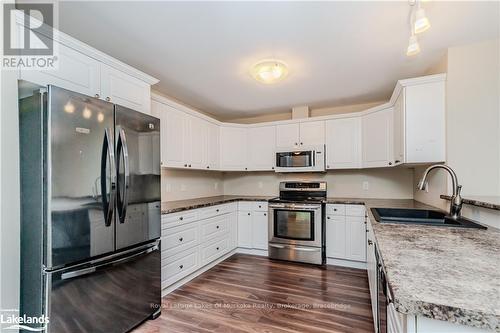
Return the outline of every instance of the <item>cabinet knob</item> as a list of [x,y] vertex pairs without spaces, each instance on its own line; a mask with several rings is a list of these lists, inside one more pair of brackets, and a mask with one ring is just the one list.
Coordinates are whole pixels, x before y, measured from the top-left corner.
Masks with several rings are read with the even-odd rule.
[[330,168],[330,165],[327,165],[327,168]]
[[390,165],[392,165],[392,162],[387,163]]
[[248,170],[247,166],[246,168],[245,166],[245,170]]
[[184,164],[184,167],[188,167],[188,165],[186,164]]
[[179,219],[180,220],[182,221],[183,219],[182,215]]
[[248,213],[249,216],[252,214]]
[[299,145],[297,144],[299,143],[295,142],[295,146]]
[[272,169],[273,170],[276,168],[273,166]]
[[219,212],[219,209],[216,209],[216,212]]
[[179,240],[181,243],[183,241],[183,237],[180,237]]
[[189,164],[189,167],[191,167],[191,164]]
[[219,226],[217,224],[216,229],[219,229]]
[[105,100],[109,102],[110,100],[111,102],[111,98],[110,97],[106,97]]
[[334,209],[335,213],[337,210],[335,207]]
[[266,212],[265,214],[264,212],[264,216],[267,216]]
[[327,219],[330,219],[330,216],[327,216]]
[[208,169],[211,167],[209,166],[205,167]]
[[216,249],[218,252],[219,248],[219,247],[217,247]]
[[261,208],[261,205],[257,206],[260,208]]
[[180,265],[179,268],[182,269],[183,269],[183,265]]
[[402,161],[398,160],[395,160],[395,163],[400,163]]
[[99,94],[95,94],[95,98],[99,98],[101,96]]
[[374,243],[372,241],[368,239],[368,245],[372,245]]
[[300,141],[300,145],[303,145],[302,141],[301,143]]

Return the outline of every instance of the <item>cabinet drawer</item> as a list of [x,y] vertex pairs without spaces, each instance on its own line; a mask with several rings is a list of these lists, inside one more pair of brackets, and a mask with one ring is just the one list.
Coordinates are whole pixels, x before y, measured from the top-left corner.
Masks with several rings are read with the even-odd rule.
[[194,247],[198,245],[199,241],[198,230],[198,223],[191,223],[187,225],[183,225],[167,229],[162,229],[162,245],[161,243],[162,253],[167,257],[169,257],[188,248]]
[[162,252],[162,266],[161,270],[162,288],[165,288],[197,270],[200,266],[199,264],[198,247],[194,247],[179,253],[173,257],[165,258]]
[[213,238],[217,237],[226,233],[229,231],[228,222],[228,218],[227,214],[222,216],[219,216],[212,218],[200,221],[201,239],[202,242],[206,241]]
[[195,221],[198,219],[198,212],[193,210],[189,210],[187,211],[164,215],[162,217],[162,229],[165,229]]
[[211,207],[201,209],[198,214],[200,220],[205,219],[224,214],[229,213],[236,210],[236,207],[232,204],[225,204],[221,205],[218,205]]
[[365,215],[365,206],[363,205],[346,205],[345,208],[345,215],[348,216],[355,216],[364,217]]
[[242,211],[252,211],[254,207],[254,202],[248,201],[239,201],[238,204],[238,210]]
[[268,208],[268,203],[266,202],[254,202],[253,205],[252,210],[254,211],[267,212]]
[[203,266],[215,260],[223,255],[228,251],[229,247],[229,240],[228,236],[218,240],[214,242],[207,245],[201,247],[201,262]]
[[346,205],[340,204],[327,204],[326,207],[326,214],[329,215],[345,215],[346,209]]

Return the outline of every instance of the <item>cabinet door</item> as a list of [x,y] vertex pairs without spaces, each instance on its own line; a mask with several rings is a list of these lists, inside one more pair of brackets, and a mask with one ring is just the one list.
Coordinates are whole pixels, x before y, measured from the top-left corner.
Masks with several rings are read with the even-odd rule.
[[393,121],[394,145],[394,164],[397,165],[405,162],[405,158],[404,154],[405,150],[405,121],[404,117],[405,113],[405,88],[403,88],[400,93],[398,98],[397,98],[394,106]]
[[247,170],[247,141],[246,128],[242,127],[226,127],[222,126],[220,134],[221,146],[220,152],[221,170]]
[[101,98],[108,100],[113,103],[121,105],[150,115],[150,105],[151,101],[150,90],[150,85],[141,80],[124,73],[105,64],[100,63],[101,87]]
[[219,141],[220,137],[219,130],[219,126],[215,124],[209,123],[208,126],[208,130],[207,149],[206,147],[207,153],[207,169],[213,169],[215,170],[219,168]]
[[251,212],[247,211],[238,211],[238,247],[248,248],[252,248],[252,216]]
[[252,247],[255,249],[268,250],[268,219],[267,212],[257,212],[253,211],[252,214]]
[[361,117],[353,118],[337,119],[326,121],[326,129],[327,169],[339,169],[360,168],[361,164]]
[[367,241],[366,252],[367,270],[369,286],[372,310],[373,320],[374,318],[375,333],[377,332],[377,283],[377,266],[375,252],[376,250],[375,245],[375,241],[372,229],[371,228],[371,224],[367,220]]
[[346,226],[346,237],[347,241],[346,252],[346,258],[350,260],[365,262],[366,260],[366,234],[365,217],[358,217],[348,216],[345,218]]
[[285,148],[289,147],[298,146],[300,142],[299,139],[300,128],[298,122],[293,124],[279,125],[276,126],[276,146],[281,148],[285,147]]
[[306,122],[300,123],[300,140],[299,144],[308,146],[313,145],[325,145],[325,121],[316,121],[314,122]]
[[20,70],[20,77],[21,79],[45,86],[51,84],[69,90],[84,94],[90,96],[99,96],[100,92],[99,62],[96,60],[59,43],[58,68],[54,70],[37,71],[33,70]]
[[186,153],[188,167],[194,169],[205,169],[207,164],[207,155],[206,144],[208,140],[208,122],[194,116],[186,115],[185,150],[186,148],[185,155]]
[[333,258],[346,259],[346,216],[331,216],[327,216],[326,225],[326,253],[327,257]]
[[161,129],[165,128],[164,136],[166,136],[166,142],[162,142],[164,147],[165,163],[166,167],[184,167],[187,159],[185,152],[186,148],[185,139],[186,141],[186,115],[170,106],[164,105],[166,115],[165,118],[165,126]]
[[230,236],[229,246],[229,250],[232,250],[238,247],[238,212],[234,211],[230,213],[225,215],[225,216],[228,221]]
[[167,136],[167,124],[166,109],[165,105],[157,101],[153,100],[151,102],[151,115],[155,117],[160,119],[160,143],[159,141],[160,149],[160,166],[166,166],[166,158]]
[[248,138],[247,137],[248,147],[248,162],[250,170],[273,170],[275,165],[275,150],[276,146],[275,142],[276,138],[276,126],[266,126],[264,127],[260,127],[248,128],[247,132]]
[[393,145],[392,140],[393,136],[392,132],[393,130],[392,125],[393,109],[390,108],[368,114],[362,117],[362,144],[363,167],[367,168],[374,167],[384,167],[393,165],[392,159],[393,151]]

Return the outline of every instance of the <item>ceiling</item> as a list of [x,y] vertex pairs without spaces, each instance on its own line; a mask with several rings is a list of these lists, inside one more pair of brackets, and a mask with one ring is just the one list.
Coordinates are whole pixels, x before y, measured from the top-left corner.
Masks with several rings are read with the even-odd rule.
[[[409,34],[409,2],[192,2],[75,2],[59,2],[59,29],[104,52],[161,80],[154,89],[222,119],[236,118],[289,110],[293,106],[306,104],[312,107],[328,107],[384,100],[388,99],[397,80],[421,75],[442,59],[448,47],[499,37],[500,2],[422,2],[431,23],[431,29],[419,36],[422,52],[417,56],[410,58],[405,55]],[[248,71],[252,64],[269,56],[279,58],[289,65],[290,77],[275,85],[264,85],[253,80]]]

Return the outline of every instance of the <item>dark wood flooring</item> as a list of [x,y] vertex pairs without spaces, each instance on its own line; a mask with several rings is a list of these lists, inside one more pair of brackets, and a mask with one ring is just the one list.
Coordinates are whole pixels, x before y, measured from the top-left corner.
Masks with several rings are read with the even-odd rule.
[[145,322],[132,333],[183,332],[275,332],[279,333],[300,332],[314,333],[318,332],[373,333],[373,326],[368,283],[366,271],[332,266],[323,269],[313,266],[270,260],[264,257],[236,254],[163,298],[162,313],[158,319]]

